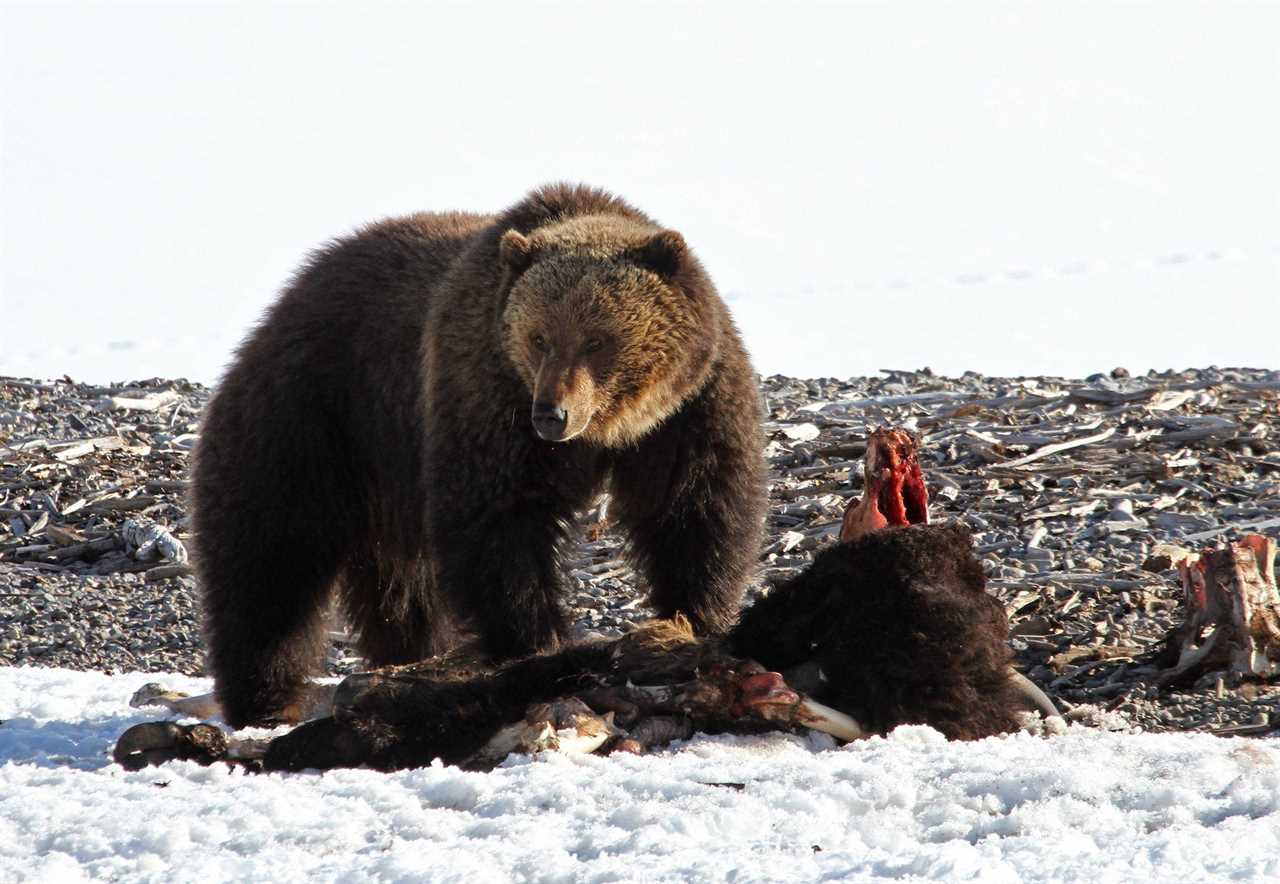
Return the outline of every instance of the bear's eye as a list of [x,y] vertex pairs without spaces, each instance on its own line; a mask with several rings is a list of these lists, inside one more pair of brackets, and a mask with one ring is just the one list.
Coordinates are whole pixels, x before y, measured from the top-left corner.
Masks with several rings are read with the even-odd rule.
[[546,352],[547,348],[545,339],[542,335],[534,335],[532,341],[534,348],[540,352]]
[[603,342],[601,338],[596,337],[590,339],[585,343],[584,352],[591,353],[599,350],[603,346]]

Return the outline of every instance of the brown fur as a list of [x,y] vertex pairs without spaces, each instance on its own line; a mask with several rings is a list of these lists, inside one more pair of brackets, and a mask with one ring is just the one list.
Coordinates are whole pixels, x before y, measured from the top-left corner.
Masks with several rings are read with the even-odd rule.
[[846,712],[874,731],[884,732],[902,723],[926,723],[953,739],[973,739],[1015,730],[1023,702],[1008,676],[1012,655],[1007,643],[1007,616],[1001,603],[986,592],[982,567],[973,554],[970,532],[961,525],[916,525],[873,533],[823,550],[806,570],[747,609],[730,636],[732,651],[780,672],[815,662],[825,677],[814,698]]
[[[572,517],[602,485],[612,492],[611,516],[628,532],[630,552],[660,615],[686,614],[700,632],[721,632],[732,623],[760,541],[765,498],[759,399],[750,364],[723,302],[683,240],[617,198],[591,188],[557,185],[536,191],[501,215],[422,214],[376,223],[313,254],[240,351],[205,414],[193,481],[198,569],[203,586],[210,663],[226,718],[233,726],[284,717],[323,649],[322,612],[335,589],[372,665],[412,661],[445,650],[455,642],[455,623],[477,631],[495,660],[553,648],[565,634],[558,559]],[[531,429],[534,397],[556,402],[568,415],[564,442],[544,442]]]

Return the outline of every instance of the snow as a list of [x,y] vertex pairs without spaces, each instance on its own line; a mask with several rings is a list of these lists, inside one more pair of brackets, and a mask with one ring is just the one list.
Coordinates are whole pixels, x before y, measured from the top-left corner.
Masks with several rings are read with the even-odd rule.
[[1080,376],[1122,364],[1134,371],[1211,365],[1274,366],[1280,289],[1280,117],[1269,111],[1280,91],[1280,6],[1260,4],[960,4],[650,4],[496,3],[378,6],[36,4],[0,6],[0,116],[3,120],[0,372],[104,381],[177,374],[208,382],[308,249],[377,217],[425,209],[499,209],[549,179],[580,179],[614,190],[685,233],[728,298],[761,372],[806,376],[872,374],[882,367]]
[[67,881],[86,879],[254,881],[809,881],[813,880],[1160,881],[1276,880],[1280,873],[1280,742],[1194,735],[1121,734],[1073,726],[1061,737],[1023,735],[954,744],[927,727],[902,727],[888,736],[839,747],[821,736],[697,737],[653,756],[513,757],[492,773],[472,773],[440,765],[392,774],[353,770],[287,775],[258,775],[182,762],[130,773],[109,762],[109,747],[125,727],[158,717],[155,710],[131,710],[126,699],[147,680],[194,692],[209,688],[206,679],[139,673],[112,676],[55,669],[0,668],[0,879]]

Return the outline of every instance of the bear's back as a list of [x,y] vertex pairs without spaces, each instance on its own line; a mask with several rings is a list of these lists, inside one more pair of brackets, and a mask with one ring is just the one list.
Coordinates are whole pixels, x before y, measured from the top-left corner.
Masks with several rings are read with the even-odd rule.
[[[242,508],[266,495],[266,488],[286,500],[308,487],[328,502],[312,509],[329,512],[364,507],[371,498],[416,493],[417,448],[400,444],[408,427],[420,426],[418,365],[429,304],[445,274],[494,216],[459,213],[419,213],[376,222],[318,248],[310,255],[256,329],[240,347],[204,415],[204,430],[194,468],[194,495],[203,512],[219,506]],[[353,475],[376,477],[376,490],[360,482],[336,480]]]

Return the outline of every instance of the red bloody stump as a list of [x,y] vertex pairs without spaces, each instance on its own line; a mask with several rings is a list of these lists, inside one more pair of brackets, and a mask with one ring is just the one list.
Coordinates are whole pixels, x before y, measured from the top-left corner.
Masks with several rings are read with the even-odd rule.
[[928,494],[918,459],[915,440],[907,431],[895,428],[881,428],[872,432],[869,438],[864,463],[865,487],[861,500],[847,509],[842,524],[840,540],[845,542],[884,528],[928,523]]

